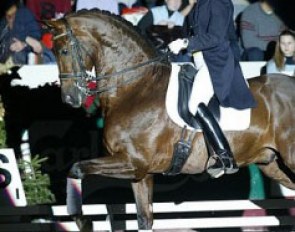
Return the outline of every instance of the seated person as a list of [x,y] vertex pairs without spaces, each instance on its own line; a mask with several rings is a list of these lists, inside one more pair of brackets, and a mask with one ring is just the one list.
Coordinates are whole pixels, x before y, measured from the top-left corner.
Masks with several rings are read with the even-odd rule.
[[119,4],[119,11],[121,16],[125,19],[130,22],[135,26],[136,26],[143,16],[148,12],[148,8],[145,7],[141,2],[141,0],[118,0]]
[[98,0],[100,1],[94,0],[77,0],[76,7],[76,11],[83,9],[88,9],[99,8],[97,9],[108,11],[114,14],[118,15],[119,13],[119,5],[117,0]]
[[[171,29],[175,30],[178,37],[181,33],[182,27],[184,23],[185,16],[189,13],[196,1],[197,0],[190,0],[188,5],[180,12],[180,8],[182,4],[182,0],[165,0],[165,5],[154,7],[141,19],[137,25],[144,35],[157,36],[161,38],[159,39],[163,39],[162,44],[159,44],[162,48],[172,41],[177,38],[173,38],[173,32]],[[172,38],[164,38],[168,35],[172,36]],[[155,27],[153,26],[162,26],[159,28]],[[162,38],[160,34],[157,33],[163,33]],[[152,37],[151,39],[156,42]]]
[[32,48],[32,50],[35,54],[37,59],[35,62],[35,63],[40,64],[47,64],[56,63],[56,60],[54,55],[52,51],[46,47],[43,43],[31,37],[27,37],[26,39],[26,43]]
[[35,16],[38,21],[43,20],[48,20],[56,18],[60,18],[65,14],[69,12],[71,12],[72,6],[75,3],[70,0],[26,0],[26,6],[33,12]]
[[25,41],[28,36],[40,40],[41,36],[41,30],[31,11],[24,7],[19,4],[18,0],[6,0],[1,2],[1,9],[4,13],[4,17],[0,20],[0,62],[4,64],[11,55],[14,64],[26,64],[28,55],[31,50],[27,45]]
[[140,7],[143,6],[142,0],[118,0],[119,6],[119,11],[121,15],[123,9],[126,8]]
[[240,30],[241,40],[244,51],[242,59],[246,61],[260,61],[269,60],[273,53],[273,49],[276,41],[280,33],[284,28],[284,24],[275,13],[273,7],[270,2],[272,0],[261,0],[251,4],[242,12],[240,26]]
[[266,70],[267,73],[280,73],[292,76],[295,74],[295,33],[289,30],[286,30],[281,33],[277,42],[276,47],[275,53],[272,59],[267,63]]

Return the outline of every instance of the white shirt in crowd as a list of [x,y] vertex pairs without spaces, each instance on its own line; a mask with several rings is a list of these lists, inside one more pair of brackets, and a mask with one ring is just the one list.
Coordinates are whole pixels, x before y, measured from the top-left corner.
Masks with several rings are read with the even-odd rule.
[[118,0],[77,0],[76,10],[86,9],[90,9],[97,8],[101,10],[109,11],[110,12],[118,15],[119,13]]

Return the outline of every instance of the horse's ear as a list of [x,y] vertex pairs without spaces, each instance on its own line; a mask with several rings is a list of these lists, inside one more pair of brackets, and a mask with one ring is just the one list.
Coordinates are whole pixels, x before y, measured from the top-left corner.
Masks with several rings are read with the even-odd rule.
[[62,24],[60,21],[61,20],[43,20],[41,21],[42,27],[43,27],[48,30],[52,32],[56,31],[57,29],[61,28]]

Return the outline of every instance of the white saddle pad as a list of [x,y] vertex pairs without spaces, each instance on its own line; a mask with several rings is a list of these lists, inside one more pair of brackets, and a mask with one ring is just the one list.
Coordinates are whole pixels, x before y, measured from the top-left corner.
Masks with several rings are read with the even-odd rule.
[[[199,103],[203,102],[207,105],[213,94],[213,89],[210,77],[207,72],[209,72],[206,65],[200,68],[195,78],[193,86],[192,92],[189,103],[189,109],[192,114],[195,114]],[[183,119],[179,116],[178,109],[178,73],[180,69],[181,63],[172,63],[172,70],[166,96],[166,106],[167,112],[172,121],[181,127],[187,126],[188,129],[193,130],[195,129],[186,124]],[[236,131],[245,130],[250,127],[250,123],[251,109],[239,110],[232,108],[228,108],[220,107],[220,119],[219,123],[223,131]]]

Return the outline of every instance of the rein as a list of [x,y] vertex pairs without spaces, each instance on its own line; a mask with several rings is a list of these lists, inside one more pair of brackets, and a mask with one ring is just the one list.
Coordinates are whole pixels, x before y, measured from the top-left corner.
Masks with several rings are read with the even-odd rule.
[[[93,75],[87,73],[86,69],[82,61],[82,51],[83,47],[79,41],[73,33],[69,23],[65,18],[63,18],[66,28],[66,32],[59,35],[54,36],[53,40],[56,40],[64,36],[68,36],[70,40],[71,49],[77,59],[77,61],[80,71],[76,70],[74,63],[73,66],[74,72],[70,73],[60,73],[60,79],[72,78],[77,79],[78,83],[77,87],[84,93],[87,95],[92,95],[96,93],[101,93],[109,91],[112,89],[122,86],[134,80],[136,78],[131,78],[121,83],[121,85],[115,85],[110,87],[102,88],[98,90],[89,89],[86,83],[81,84],[83,80],[86,81],[98,81],[102,80],[134,71],[139,68],[146,66],[163,61],[163,60],[167,60],[167,54],[160,55],[158,56],[130,67],[125,68],[119,71],[113,72],[114,73],[93,76]],[[86,54],[89,55],[89,54],[86,50]]]
[[128,67],[119,71],[111,73],[111,74],[98,75],[95,79],[96,80],[100,80],[108,78],[119,75],[132,71],[134,71],[139,68],[142,67],[155,63],[165,60],[167,56],[165,53],[164,55],[158,56],[154,58],[144,62],[138,64],[130,67]]

